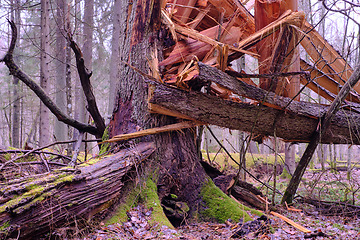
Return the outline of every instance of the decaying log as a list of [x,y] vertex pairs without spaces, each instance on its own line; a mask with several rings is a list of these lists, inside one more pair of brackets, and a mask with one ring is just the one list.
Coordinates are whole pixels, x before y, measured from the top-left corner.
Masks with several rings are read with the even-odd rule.
[[307,198],[302,198],[298,201],[310,204],[316,207],[316,210],[320,212],[321,214],[326,215],[332,216],[334,215],[349,216],[353,217],[356,216],[360,216],[360,206],[354,205],[344,202],[340,202],[322,201],[315,199],[308,198],[306,197]]
[[0,184],[0,226],[2,226],[0,232],[0,239],[3,239],[19,235],[21,239],[31,239],[44,233],[48,233],[57,226],[66,226],[70,225],[76,221],[89,220],[94,215],[108,208],[118,196],[123,185],[122,179],[125,174],[136,164],[150,156],[154,152],[155,148],[154,143],[141,143],[132,148],[122,150],[115,154],[103,158],[94,163],[89,162],[78,166],[78,169],[74,172],[72,168],[66,168],[58,170],[52,173],[14,180]]
[[258,198],[255,194],[251,192],[247,189],[236,185],[232,187],[231,192],[232,196],[236,197],[235,198],[244,202],[244,201],[252,206],[262,210],[266,210],[266,204]]

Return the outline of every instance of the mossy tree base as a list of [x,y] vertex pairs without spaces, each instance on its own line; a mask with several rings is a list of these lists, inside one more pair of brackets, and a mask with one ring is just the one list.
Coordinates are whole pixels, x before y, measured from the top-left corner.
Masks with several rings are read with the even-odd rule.
[[96,214],[108,208],[118,196],[123,185],[122,178],[134,165],[145,159],[154,152],[155,148],[154,143],[141,143],[131,149],[124,149],[115,154],[80,165],[76,171],[71,168],[64,168],[52,173],[25,179],[18,179],[5,183],[0,183],[0,227],[0,239],[5,239],[11,237],[16,237],[20,232],[19,239],[25,239],[38,238],[40,235],[48,233],[57,226],[66,226],[71,224],[75,221],[80,222],[84,220],[89,220]]
[[[211,179],[208,179],[202,188],[201,193],[202,203],[197,207],[190,205],[193,209],[198,209],[192,212],[192,217],[185,220],[190,221],[208,221],[224,223],[226,220],[231,219],[235,222],[243,221],[244,222],[251,221],[252,219],[247,212],[250,212],[255,215],[262,216],[261,212],[250,208],[243,205],[228,196],[217,187],[215,185]],[[130,191],[127,192],[122,202],[118,206],[114,214],[105,223],[110,224],[126,222],[128,219],[126,212],[139,204],[143,204],[147,208],[153,208],[152,216],[151,216],[153,224],[158,223],[169,227],[174,228],[164,213],[163,208],[161,205],[160,200],[157,194],[157,188],[153,179],[150,177],[136,187],[132,186],[129,187]]]
[[252,220],[246,211],[250,211],[254,214],[258,215],[262,215],[262,213],[258,211],[249,208],[241,204],[240,204],[220,190],[210,179],[202,188],[201,194],[203,201],[203,205],[199,209],[199,218],[206,221],[217,221],[223,223],[227,220],[231,218],[234,222],[238,222],[241,220],[244,222]]
[[127,221],[128,217],[126,213],[134,207],[135,207],[139,204],[143,204],[148,209],[152,208],[153,209],[150,223],[164,225],[170,228],[174,228],[173,226],[165,215],[162,208],[160,200],[157,193],[157,186],[152,177],[148,177],[146,180],[136,186],[132,181],[127,188],[128,190],[125,191],[125,196],[121,199],[121,203],[117,206],[115,211],[110,218],[106,220],[106,224],[122,223]]

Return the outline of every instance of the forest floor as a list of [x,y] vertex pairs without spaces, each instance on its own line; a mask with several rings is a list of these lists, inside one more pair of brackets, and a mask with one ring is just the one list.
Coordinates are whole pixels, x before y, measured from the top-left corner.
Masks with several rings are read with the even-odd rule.
[[[96,228],[92,233],[79,239],[92,239],[96,240],[115,239],[189,239],[187,240],[197,239],[201,240],[206,239],[303,239],[360,239],[360,222],[359,213],[355,213],[354,216],[341,214],[330,216],[322,213],[312,205],[304,203],[296,203],[292,206],[302,211],[289,211],[280,206],[278,212],[313,232],[310,234],[306,234],[289,225],[279,218],[269,215],[270,220],[264,221],[258,220],[248,227],[248,231],[243,227],[244,223],[232,223],[222,224],[206,222],[204,223],[188,223],[174,230],[163,226],[149,224],[148,220],[151,218],[151,211],[140,206],[129,212],[129,219],[128,223],[110,225],[106,226],[105,224]],[[333,172],[329,170],[321,171],[315,170],[307,171],[298,192],[303,196],[320,197],[321,200],[334,201],[342,201],[349,200],[350,204],[359,205],[360,197],[358,191],[360,187],[360,170],[353,169],[351,173],[351,177],[348,181],[346,171],[338,172]],[[278,188],[282,191],[286,186],[288,179],[278,178],[277,183]],[[268,184],[272,184],[270,174],[261,176],[262,181],[266,179]],[[239,229],[243,229],[242,233],[247,233],[239,237],[233,236]],[[323,235],[314,238],[312,234]],[[276,201],[280,201],[281,196],[277,196]],[[253,173],[256,174],[257,169],[253,168]],[[271,193],[267,195],[271,200]],[[255,220],[259,216],[252,216]]]

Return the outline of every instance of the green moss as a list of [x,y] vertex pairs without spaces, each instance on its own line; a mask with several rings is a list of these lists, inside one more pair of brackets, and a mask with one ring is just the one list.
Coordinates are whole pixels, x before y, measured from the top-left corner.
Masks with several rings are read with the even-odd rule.
[[25,204],[22,208],[26,209],[26,208],[31,206],[38,202],[42,201],[47,197],[51,195],[52,194],[48,192],[44,193],[44,190],[49,188],[49,187],[58,185],[58,184],[67,182],[71,182],[74,180],[75,176],[71,174],[63,173],[64,174],[57,175],[53,175],[51,174],[47,176],[42,179],[39,179],[39,181],[45,181],[49,182],[46,186],[42,186],[35,184],[29,184],[26,188],[27,191],[21,195],[15,196],[5,204],[1,206],[0,207],[0,213],[5,211],[7,207],[11,208],[17,205],[24,200],[26,203],[26,199],[31,200],[29,203]]
[[126,198],[122,204],[118,207],[114,215],[108,220],[107,220],[106,224],[112,224],[120,222],[126,222],[128,219],[126,212],[130,210],[139,204],[143,204],[147,208],[154,208],[151,215],[151,219],[150,223],[160,223],[160,226],[165,225],[170,228],[174,228],[165,215],[162,208],[159,198],[157,194],[157,188],[156,184],[151,177],[147,177],[149,178],[141,184],[137,186],[129,186],[130,190],[132,187],[132,190],[127,194]]
[[72,182],[74,180],[75,176],[71,174],[63,174],[59,176],[54,182],[55,186],[56,185],[60,183],[68,182]]
[[38,185],[36,184],[33,184],[26,186],[26,189],[29,191],[37,188],[41,186]]
[[251,209],[247,207],[240,204],[228,196],[219,189],[215,185],[210,179],[203,187],[201,191],[201,195],[202,199],[206,205],[204,209],[199,212],[201,219],[208,221],[215,220],[222,223],[228,219],[232,219],[233,221],[237,222],[242,218],[244,222],[252,220],[250,216],[245,211],[251,211]]
[[[127,214],[125,213],[130,210],[131,210],[132,207],[135,207],[136,202],[137,204],[137,198],[139,193],[139,189],[137,186],[136,188],[134,187],[133,190],[126,194],[126,196],[124,200],[117,208],[115,212],[112,216],[111,218],[106,221],[106,224],[110,225],[111,224],[126,222],[128,218]],[[128,187],[131,188],[133,187],[132,185]]]
[[[86,167],[94,164],[98,162],[104,158],[101,157],[98,157],[90,159],[83,163],[79,165],[79,168],[84,167]],[[112,155],[108,155],[106,156],[110,156]]]
[[178,196],[174,194],[170,194],[171,198],[175,200],[179,197]]
[[[108,152],[110,145],[110,143],[103,143],[101,146],[101,148],[99,152],[99,155],[102,155],[106,153],[107,152]],[[105,141],[109,139],[109,135],[108,126],[107,126],[104,132],[102,137],[102,141]]]
[[281,176],[280,174],[280,178],[285,179],[291,179],[292,176],[288,173],[287,169],[284,167]]
[[10,225],[9,221],[6,222],[4,222],[0,227],[0,232],[3,232],[7,230],[8,227],[9,229]]
[[157,192],[157,187],[154,181],[150,178],[148,178],[144,185],[142,190],[140,194],[141,202],[148,208],[153,208],[153,209],[150,222],[155,223],[160,223],[161,225],[165,225],[169,227],[169,228],[173,228],[173,226],[165,215],[161,206],[161,205]]
[[6,162],[7,161],[11,160],[11,154],[9,153],[1,155],[5,158]]
[[18,204],[23,200],[27,199],[28,198],[35,198],[35,196],[39,195],[44,189],[44,187],[38,187],[30,190],[19,196],[14,196],[13,199],[9,200],[7,203],[2,206],[0,206],[0,213],[4,212],[7,207],[12,208],[12,207],[17,205]]
[[177,202],[176,205],[183,213],[185,213],[189,212],[190,209],[188,205],[184,202]]

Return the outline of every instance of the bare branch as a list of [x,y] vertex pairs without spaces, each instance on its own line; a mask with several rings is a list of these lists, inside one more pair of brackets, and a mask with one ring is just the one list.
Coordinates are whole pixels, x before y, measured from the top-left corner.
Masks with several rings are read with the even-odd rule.
[[10,72],[10,74],[16,77],[26,84],[40,99],[49,109],[56,117],[60,121],[73,127],[81,131],[87,132],[97,137],[101,137],[102,132],[96,127],[79,122],[76,120],[71,118],[61,111],[45,92],[42,88],[17,66],[13,59],[13,50],[14,50],[17,38],[17,30],[13,21],[9,21],[12,31],[12,39],[9,48],[8,52],[2,60],[8,68]]
[[93,94],[92,86],[90,80],[92,73],[87,71],[88,70],[85,65],[83,57],[81,50],[76,43],[75,43],[70,34],[68,34],[68,39],[70,43],[70,46],[73,50],[75,54],[77,68],[80,79],[81,84],[88,104],[87,109],[92,117],[94,121],[97,128],[101,134],[101,135],[100,135],[96,137],[102,138],[102,134],[105,130],[105,123],[98,109],[94,93]]

